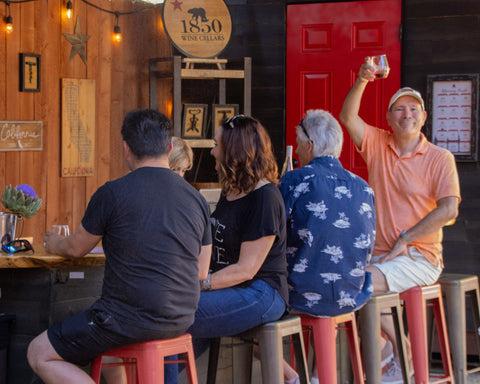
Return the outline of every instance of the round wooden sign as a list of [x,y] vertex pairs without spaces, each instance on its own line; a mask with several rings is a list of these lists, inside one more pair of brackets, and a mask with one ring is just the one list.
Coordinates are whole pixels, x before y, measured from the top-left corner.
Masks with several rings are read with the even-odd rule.
[[166,0],[163,7],[163,23],[168,37],[175,47],[184,54],[191,57],[202,58],[211,58],[216,56],[225,48],[229,41],[231,34],[232,26],[231,17],[228,8],[223,0]]

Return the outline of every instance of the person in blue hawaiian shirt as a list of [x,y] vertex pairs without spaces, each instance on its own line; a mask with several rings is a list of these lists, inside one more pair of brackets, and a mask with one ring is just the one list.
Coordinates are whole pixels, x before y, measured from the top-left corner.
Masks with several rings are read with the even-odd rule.
[[301,167],[288,172],[281,178],[279,188],[284,199],[287,217],[287,251],[289,294],[289,304],[294,310],[314,316],[334,316],[357,310],[367,301],[373,291],[370,273],[365,270],[372,253],[375,240],[375,212],[373,191],[364,180],[343,168],[338,158],[341,152],[343,143],[343,132],[337,120],[327,111],[317,109],[307,111],[305,117],[296,128],[297,140],[297,153]]

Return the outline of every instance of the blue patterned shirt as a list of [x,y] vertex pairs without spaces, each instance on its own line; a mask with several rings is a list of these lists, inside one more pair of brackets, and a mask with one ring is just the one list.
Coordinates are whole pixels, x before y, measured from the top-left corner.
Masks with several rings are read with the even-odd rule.
[[339,160],[332,156],[313,158],[308,165],[286,173],[281,179],[280,190],[284,199],[287,217],[287,255],[290,304],[295,310],[318,316],[334,316],[356,310],[366,302],[373,290],[370,274],[364,270],[372,253],[375,240],[375,216],[373,191],[364,180],[343,168]]

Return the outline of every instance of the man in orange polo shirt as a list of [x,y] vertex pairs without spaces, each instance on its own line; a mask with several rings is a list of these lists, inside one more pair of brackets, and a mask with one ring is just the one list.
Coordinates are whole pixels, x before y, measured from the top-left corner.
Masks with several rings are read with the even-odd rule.
[[[370,185],[374,191],[377,216],[375,244],[372,263],[367,269],[371,273],[375,291],[391,291],[400,292],[415,286],[429,285],[436,282],[443,268],[442,248],[443,226],[457,217],[460,199],[459,182],[454,156],[448,151],[429,142],[421,132],[427,116],[421,94],[410,88],[402,88],[391,97],[387,114],[387,121],[393,133],[367,125],[359,115],[361,100],[367,84],[375,79],[374,68],[366,57],[365,63],[361,66],[357,80],[346,97],[340,118],[367,165]],[[398,357],[392,320],[390,316],[382,316],[382,329],[394,346],[395,356],[382,377],[382,383],[403,383]]]

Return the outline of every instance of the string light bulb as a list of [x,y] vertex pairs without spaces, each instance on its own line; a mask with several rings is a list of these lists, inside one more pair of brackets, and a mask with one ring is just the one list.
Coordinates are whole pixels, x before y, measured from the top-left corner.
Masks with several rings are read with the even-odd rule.
[[121,31],[120,27],[117,25],[115,26],[114,27],[114,37],[115,41],[120,42],[122,40]]
[[113,37],[116,42],[120,42],[122,39],[121,30],[119,24],[118,26],[119,18],[119,12],[115,13],[116,19],[116,25],[114,26],[113,33],[114,33]]
[[68,19],[71,19],[73,12],[73,5],[71,0],[68,0],[66,6],[66,15]]
[[6,31],[7,33],[11,33],[13,30],[13,20],[11,16],[10,15],[5,18],[6,27]]
[[13,19],[10,13],[10,2],[8,1],[7,0],[6,4],[8,8],[8,16],[5,17],[6,31],[9,35],[13,30]]

